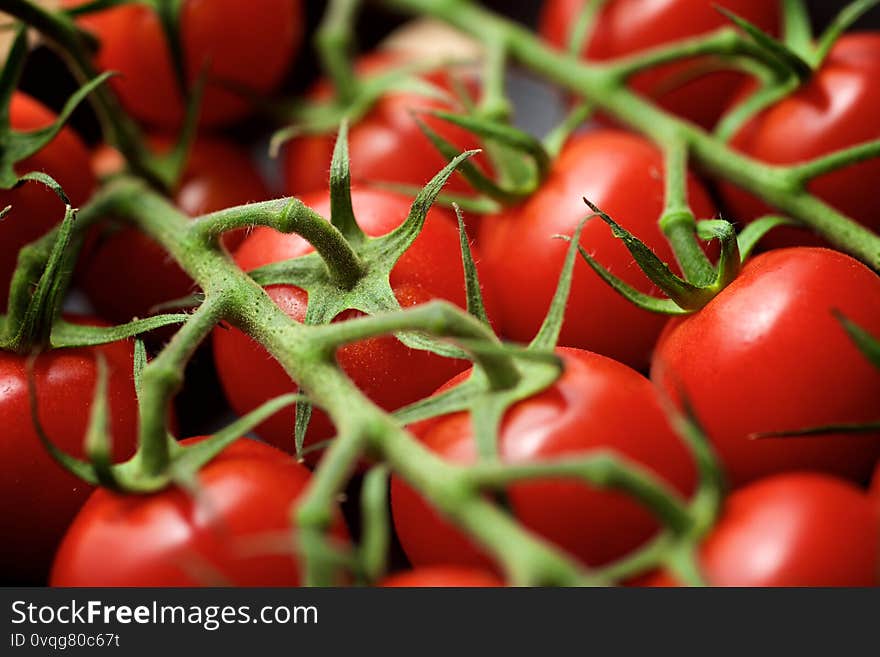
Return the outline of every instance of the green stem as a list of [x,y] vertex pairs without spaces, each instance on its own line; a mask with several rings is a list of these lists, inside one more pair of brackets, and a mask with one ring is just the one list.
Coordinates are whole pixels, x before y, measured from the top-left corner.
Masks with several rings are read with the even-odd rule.
[[852,147],[839,150],[804,164],[793,167],[792,175],[804,185],[819,177],[862,162],[880,157],[880,139],[856,145]]
[[440,19],[477,38],[505,38],[511,56],[539,75],[593,101],[599,109],[613,116],[621,123],[662,145],[677,137],[683,140],[693,160],[707,172],[744,188],[823,235],[829,242],[860,259],[876,270],[880,270],[880,237],[809,194],[799,194],[799,183],[788,168],[769,165],[740,154],[697,126],[669,114],[620,84],[620,78],[606,66],[588,65],[550,48],[525,28],[471,3],[460,0],[381,0],[385,6]]
[[364,267],[359,257],[345,238],[336,227],[316,212],[297,199],[280,199],[219,211],[200,218],[191,225],[190,232],[200,240],[214,242],[225,232],[259,225],[272,228],[282,233],[296,233],[308,241],[322,257],[335,281],[345,288],[350,289],[362,278]]
[[533,479],[564,478],[580,479],[591,485],[625,492],[636,498],[656,516],[666,526],[675,533],[687,532],[693,523],[688,507],[672,489],[650,472],[639,466],[611,454],[597,454],[578,460],[522,464],[504,464],[487,461],[468,468],[467,476],[475,486],[502,489],[514,482]]
[[483,77],[482,81],[483,93],[478,110],[482,117],[498,121],[504,123],[508,122],[512,114],[512,107],[506,93],[507,51],[506,43],[502,40],[492,40],[487,43]]
[[664,148],[665,164],[665,207],[659,223],[669,242],[687,280],[698,286],[706,286],[714,281],[716,272],[697,239],[696,221],[688,200],[688,183],[687,150],[682,140],[674,140]]

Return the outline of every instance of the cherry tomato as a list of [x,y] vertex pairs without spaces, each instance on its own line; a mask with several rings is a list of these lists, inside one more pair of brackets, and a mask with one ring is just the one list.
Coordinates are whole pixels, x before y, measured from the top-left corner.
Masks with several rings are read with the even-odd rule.
[[[598,16],[584,57],[599,61],[619,58],[708,33],[731,24],[716,8],[716,4],[710,0],[611,0],[606,2]],[[689,59],[645,72],[633,78],[633,88],[657,100],[665,109],[708,128],[714,125],[745,78],[740,74],[729,71],[708,72],[694,77],[688,72],[708,64],[704,59]],[[572,30],[587,0],[545,0],[540,31],[548,41],[559,48],[567,48]],[[761,0],[725,0],[718,4],[752,22],[770,33],[777,33],[779,20],[778,3]]]
[[[387,95],[378,101],[364,117],[351,127],[349,141],[352,180],[357,183],[380,182],[405,184],[421,188],[448,163],[418,126],[418,119],[463,151],[480,147],[477,138],[470,133],[428,114],[436,110],[455,111],[455,107],[445,102],[412,93],[397,92]],[[286,177],[287,193],[295,196],[324,189],[328,186],[329,168],[336,138],[335,134],[302,136],[289,143],[286,150]],[[362,58],[357,67],[359,75],[378,74],[396,64],[404,64],[399,55],[377,52]],[[446,190],[453,193],[468,193],[471,189],[464,178],[455,173],[450,179]],[[446,73],[437,72],[425,76],[428,81],[455,96]],[[328,83],[322,81],[311,94],[317,99],[330,97],[332,90]]]
[[[66,533],[53,566],[50,584],[54,586],[174,586],[227,585],[252,586],[298,586],[301,580],[296,558],[287,542],[279,543],[279,535],[290,539],[292,506],[300,498],[311,477],[307,469],[276,449],[254,441],[240,438],[198,473],[199,492],[197,498],[176,487],[150,495],[118,494],[105,489],[97,490],[89,499]],[[331,536],[344,541],[349,537],[340,513],[336,515]]]
[[837,310],[875,334],[880,334],[880,279],[865,266],[843,254],[826,249],[803,247],[766,252],[748,263],[739,278],[699,312],[685,318],[672,320],[661,338],[652,365],[652,379],[673,399],[686,394],[725,466],[729,480],[735,486],[784,470],[817,470],[861,481],[866,480],[880,455],[880,434],[750,439],[753,434],[876,421],[880,386],[880,374],[859,351],[831,312]]
[[[79,276],[83,288],[100,314],[116,322],[124,322],[151,314],[153,308],[162,303],[182,298],[193,292],[193,282],[158,244],[136,229],[123,227],[103,234],[84,250],[89,254],[80,264]],[[215,139],[201,139],[194,145],[182,180],[173,198],[179,209],[192,217],[238,205],[267,199],[268,193],[255,166],[247,154],[231,143]],[[96,153],[94,167],[102,173],[117,167],[114,162],[119,156],[103,148]],[[236,248],[243,238],[243,233],[232,233],[224,243],[230,248]],[[153,140],[161,146],[168,146],[168,142]]]
[[[553,236],[572,234],[580,221],[590,213],[582,198],[587,198],[650,246],[666,262],[674,263],[673,255],[657,223],[663,208],[662,158],[658,150],[640,137],[617,131],[604,130],[577,136],[566,146],[540,190],[526,202],[499,215],[483,218],[479,235],[487,281],[496,294],[502,333],[516,341],[530,341],[539,329],[553,297],[569,244]],[[653,346],[664,325],[664,318],[641,310],[617,294],[581,259],[575,266],[570,298],[559,344],[591,350],[614,358],[639,369],[646,368]],[[581,245],[610,271],[643,292],[658,294],[652,282],[639,270],[623,243],[612,235],[610,228],[597,218],[585,224]],[[703,186],[695,179],[690,179],[688,189],[694,212],[703,219],[715,215],[715,210]]]
[[[801,163],[836,151],[880,138],[876,117],[880,110],[880,87],[876,84],[880,71],[880,33],[848,34],[837,42],[826,61],[813,78],[792,95],[766,110],[746,124],[733,138],[732,146],[759,160],[778,165]],[[809,185],[810,190],[830,205],[875,231],[880,229],[880,204],[876,192],[880,179],[880,160],[876,158],[818,178]],[[745,191],[728,184],[723,186],[724,197],[736,218],[746,222],[773,211],[769,206]],[[764,242],[769,246],[821,243],[804,230],[787,228],[773,231]]]
[[[362,341],[340,349],[337,358],[342,367],[362,390],[383,408],[391,410],[425,397],[441,384],[466,367],[467,362],[447,359],[424,351],[411,350],[391,336]],[[408,307],[439,297],[465,307],[464,279],[457,229],[447,211],[435,207],[430,211],[422,233],[397,263],[391,275],[391,285],[401,306]],[[239,331],[220,326],[214,333],[214,352],[219,376],[231,405],[241,415],[272,398],[293,391],[294,387],[285,371],[256,343]],[[312,252],[312,247],[300,236],[280,234],[268,228],[257,228],[236,252],[236,261],[245,271]],[[353,205],[360,227],[371,237],[388,233],[400,224],[408,213],[410,202],[404,197],[381,191],[354,190]],[[294,409],[278,413],[258,427],[257,433],[272,444],[287,450],[293,449]],[[269,286],[266,292],[290,316],[298,321],[305,319],[307,294],[299,288],[288,286]],[[335,435],[331,423],[324,413],[314,412],[307,437],[310,444]],[[329,216],[329,193],[323,192],[302,198],[304,202],[324,216]],[[354,312],[346,312],[342,318],[356,316]]]
[[[5,311],[8,300],[9,285],[16,266],[19,249],[47,232],[64,217],[65,206],[58,196],[48,188],[36,182],[30,182],[12,191],[0,190],[0,210],[11,205],[11,211],[0,222],[0,307]],[[89,167],[89,153],[72,129],[64,128],[45,148],[29,158],[16,164],[15,170],[20,176],[35,170],[47,173],[59,183],[75,206],[85,204],[95,183]],[[55,121],[55,115],[37,101],[20,92],[14,92],[10,108],[10,122],[13,129],[26,132],[44,128]]]
[[[502,424],[498,445],[500,459],[506,463],[523,463],[577,456],[586,457],[593,453],[610,450],[645,466],[686,496],[693,490],[695,475],[693,463],[685,446],[670,427],[650,381],[624,365],[599,355],[575,349],[558,349],[567,367],[562,377],[547,390],[508,409]],[[607,491],[571,481],[545,480],[514,484],[506,492],[509,505],[519,521],[586,564],[594,567],[619,558],[646,541],[657,529],[657,524],[649,512],[625,494]],[[416,567],[450,564],[483,568],[492,566],[487,556],[469,539],[452,526],[402,479],[392,478],[391,495],[394,524],[407,556]],[[477,457],[470,414],[458,413],[410,427],[423,444],[446,460],[462,464],[473,463]],[[464,373],[443,387],[448,388],[464,379]]]
[[[212,126],[228,123],[247,115],[250,106],[241,90],[259,95],[272,92],[284,76],[302,41],[304,20],[301,0],[256,0],[245,5],[237,0],[184,0],[181,10],[181,38],[187,79],[192,85],[207,67],[208,80],[201,106],[201,124]],[[172,128],[182,123],[185,108],[175,77],[170,51],[158,16],[154,10],[138,3],[103,10],[80,18],[80,24],[99,38],[101,44],[96,63],[99,68],[121,73],[110,82],[127,110],[139,119],[157,127]],[[70,7],[85,4],[86,0],[63,0],[63,6]]]
[[875,501],[875,505],[879,513],[880,511],[880,462],[878,462],[877,468],[875,473],[871,490],[871,493]]
[[455,588],[472,587],[476,588],[501,587],[505,585],[496,575],[486,571],[455,566],[435,566],[419,568],[390,575],[379,584],[383,587],[406,588]]
[[[871,587],[879,584],[880,527],[867,495],[850,483],[815,473],[789,473],[761,480],[733,493],[727,501],[721,519],[699,550],[699,565],[709,584],[715,586],[752,587],[825,587],[830,586]],[[674,576],[664,573],[646,581],[648,586],[676,586]]]
[[[7,475],[3,478],[0,514],[7,540],[0,542],[0,576],[6,581],[36,584],[44,584],[56,548],[69,524],[93,488],[57,465],[39,440],[32,418],[28,387],[27,357],[0,351],[0,425],[3,429],[0,441],[0,459],[7,467]],[[109,417],[116,460],[132,456],[136,444],[138,423],[137,404],[132,377],[133,367],[133,348],[129,341],[94,348],[60,349],[43,352],[35,359],[33,372],[40,423],[50,440],[61,450],[78,458],[84,458],[83,446],[96,384],[98,355],[103,356],[108,367]],[[95,320],[76,319],[82,323],[99,324]]]

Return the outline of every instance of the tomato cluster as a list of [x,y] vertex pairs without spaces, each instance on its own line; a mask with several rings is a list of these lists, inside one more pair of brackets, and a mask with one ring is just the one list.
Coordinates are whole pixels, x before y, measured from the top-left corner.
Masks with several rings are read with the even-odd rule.
[[[524,530],[579,567],[602,572],[669,534],[669,554],[625,582],[665,587],[689,583],[683,553],[705,584],[717,586],[880,586],[880,372],[875,361],[880,332],[880,278],[870,267],[800,227],[773,231],[722,290],[671,318],[632,302],[586,261],[591,258],[632,295],[663,296],[662,276],[690,276],[679,249],[658,221],[667,208],[671,184],[663,147],[607,111],[569,136],[525,194],[489,193],[479,180],[509,181],[514,147],[484,130],[451,123],[437,112],[477,115],[488,86],[479,66],[418,61],[415,52],[379,49],[355,59],[352,114],[330,79],[321,79],[294,104],[281,102],[281,88],[307,30],[300,0],[185,2],[173,31],[147,4],[125,4],[77,15],[77,25],[97,39],[90,61],[96,71],[117,71],[106,91],[138,132],[153,164],[175,149],[188,105],[184,90],[204,79],[200,118],[179,174],[162,189],[170,206],[193,219],[286,193],[334,224],[347,200],[368,244],[399,229],[418,208],[412,198],[447,162],[438,142],[458,150],[481,149],[470,171],[453,172],[444,191],[462,199],[491,201],[464,214],[478,286],[470,285],[457,216],[443,197],[429,210],[418,237],[388,267],[391,304],[407,310],[437,300],[472,311],[476,286],[485,308],[485,326],[506,341],[526,344],[545,331],[561,290],[568,293],[554,346],[560,375],[541,390],[506,401],[499,414],[495,445],[499,469],[590,458],[611,460],[693,520],[708,490],[718,499],[710,514],[674,531],[635,493],[614,488],[613,475],[588,481],[546,475],[479,492]],[[293,520],[337,433],[331,414],[315,407],[299,451],[294,430],[301,404],[271,414],[189,474],[139,491],[101,478],[97,488],[52,462],[46,442],[79,460],[95,456],[82,442],[94,424],[95,390],[106,387],[113,462],[142,468],[150,421],[137,380],[133,339],[58,348],[44,342],[0,352],[0,453],[5,468],[0,517],[15,540],[0,547],[0,580],[61,586],[298,586],[305,582]],[[734,132],[729,150],[780,169],[880,139],[880,35],[846,33],[787,96],[755,112]],[[94,315],[64,314],[73,326],[118,326],[200,301],[199,271],[187,270],[155,239],[111,213],[84,231],[79,259],[65,276]],[[390,576],[351,569],[334,583],[360,581],[387,587],[498,586],[517,583],[494,547],[472,535],[423,481],[392,470],[386,511],[404,553]],[[462,353],[440,355],[390,333],[349,343],[328,355],[371,403],[388,414],[483,380]],[[706,0],[611,0],[603,4],[580,50],[588,65],[602,65],[710,34],[730,22]],[[210,376],[221,386],[232,412],[220,408],[203,434],[301,388],[290,377],[296,366],[273,359],[265,335],[245,313],[231,313],[203,333]],[[628,88],[704,135],[755,93],[756,83],[745,71],[699,56],[662,64],[627,80]],[[46,172],[81,209],[139,170],[112,138],[89,146],[67,126],[37,153],[15,163],[15,174]],[[38,281],[12,281],[22,249],[57,226],[65,205],[48,187],[31,182],[0,194],[0,294],[10,310]],[[304,237],[261,224],[230,230],[212,244],[188,245],[236,267],[257,295],[256,271],[311,258],[317,248]],[[445,462],[463,471],[483,461],[478,436],[480,390],[456,409],[406,426],[430,463]],[[730,219],[743,227],[777,210],[712,167],[688,167],[679,183],[694,220]],[[810,181],[803,189],[872,231],[880,228],[880,157],[866,157]],[[546,0],[534,48],[567,49],[586,0]],[[309,109],[279,161],[255,159],[253,139],[277,113]],[[264,294],[291,320],[309,325],[312,294],[293,280],[263,285]],[[333,554],[344,563],[359,537],[346,520],[359,496],[353,486],[348,500],[324,519]],[[43,104],[16,89],[9,105],[9,125],[17,132],[37,131],[56,118]],[[730,0],[723,6],[771,35],[781,35],[781,3]],[[380,292],[341,285],[329,293],[354,300],[326,321],[335,325],[372,314]],[[346,118],[350,181],[328,183],[331,164],[338,175],[337,125]],[[169,328],[146,335],[151,359],[180,346]],[[213,439],[207,435],[178,440],[168,435],[168,459],[188,462],[180,455]],[[668,266],[658,275],[632,254],[634,239]],[[374,444],[350,470],[363,471],[386,456]],[[695,241],[697,255],[715,263],[720,252],[716,242]],[[613,230],[588,210],[584,198],[615,220]],[[689,422],[704,442],[702,455],[681,426]],[[385,76],[391,82],[373,98],[362,95]],[[581,256],[565,238],[578,233]],[[64,0],[65,9],[79,8],[85,0]],[[489,118],[514,131],[498,113]]]

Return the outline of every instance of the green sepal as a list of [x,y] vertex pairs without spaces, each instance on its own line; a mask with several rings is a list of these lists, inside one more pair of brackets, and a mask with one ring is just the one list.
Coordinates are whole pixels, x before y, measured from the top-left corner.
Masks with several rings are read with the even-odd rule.
[[847,332],[852,340],[869,361],[880,370],[880,339],[872,335],[863,328],[845,316],[839,310],[834,310],[833,313],[835,317]]
[[738,235],[739,249],[743,263],[749,258],[754,249],[758,244],[768,233],[776,228],[783,226],[797,226],[798,223],[786,217],[773,215],[768,215],[749,223]]
[[791,50],[788,46],[774,38],[750,22],[734,13],[717,5],[715,8],[744,32],[760,47],[771,55],[786,70],[792,73],[802,80],[810,79],[813,71],[809,63],[802,58],[799,54]]
[[458,205],[454,205],[458,224],[461,253],[464,272],[467,301],[467,309],[470,314],[487,324],[490,324],[485,307],[477,269],[474,260],[461,209]]
[[21,179],[15,172],[15,164],[37,153],[56,137],[75,109],[87,96],[93,90],[112,76],[113,72],[107,72],[86,83],[69,98],[53,123],[47,127],[23,133],[17,132],[10,129],[8,123],[8,115],[6,125],[0,125],[0,189],[10,189],[19,183]]
[[812,27],[808,8],[803,0],[782,0],[783,26],[783,42],[789,50],[795,53],[805,61],[812,61],[813,55],[813,38]]
[[152,316],[144,319],[134,320],[126,324],[107,327],[75,324],[67,322],[61,319],[57,320],[52,328],[50,343],[53,348],[70,348],[103,345],[135,337],[162,327],[184,323],[190,315],[184,314],[168,314]]
[[[73,274],[73,264],[82,239],[73,239],[73,225],[77,212],[67,204],[64,218],[47,253],[47,245],[41,241],[25,247],[19,252],[18,263],[10,287],[9,310],[4,327],[4,333],[0,338],[0,348],[20,353],[50,345],[51,330],[59,314],[63,300]],[[36,287],[32,287],[37,276]]]
[[[467,196],[462,194],[446,193],[439,193],[434,204],[453,210],[456,205],[462,210],[470,214],[487,215],[498,214],[504,206],[488,196]],[[417,195],[421,188],[417,186],[398,183],[371,181],[364,185],[376,189],[388,191],[398,194],[413,197]]]
[[338,135],[334,148],[331,165],[330,180],[331,223],[336,226],[349,243],[353,245],[363,243],[366,237],[356,220],[352,204],[351,189],[350,161],[348,147],[348,123],[345,119],[340,126]]
[[607,224],[611,227],[613,236],[622,241],[640,268],[650,280],[658,286],[673,301],[681,308],[687,310],[700,310],[713,296],[707,289],[696,286],[675,275],[667,264],[657,257],[651,249],[635,236],[617,223],[609,216],[588,200],[583,199],[589,208]]
[[715,220],[705,220],[697,222],[696,227],[697,236],[704,241],[718,240],[721,246],[719,259],[716,270],[716,280],[708,288],[716,293],[728,286],[740,273],[743,261],[740,251],[738,238],[735,227],[730,223],[720,219]]
[[840,37],[865,13],[880,3],[880,0],[855,0],[841,10],[819,38],[817,42],[815,54],[812,63],[817,70],[823,64],[831,50]]
[[92,466],[99,484],[104,487],[113,490],[118,490],[119,485],[113,472],[112,465],[112,437],[110,433],[108,395],[108,369],[106,360],[102,354],[98,353],[96,359],[96,387],[91,409],[84,445],[84,452]]

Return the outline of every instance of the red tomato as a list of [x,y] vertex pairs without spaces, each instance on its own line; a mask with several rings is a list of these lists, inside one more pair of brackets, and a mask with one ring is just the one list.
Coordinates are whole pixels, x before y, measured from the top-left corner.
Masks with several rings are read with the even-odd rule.
[[[246,439],[239,439],[203,468],[198,475],[199,491],[197,498],[175,487],[148,496],[119,494],[103,489],[94,492],[69,528],[54,563],[50,582],[51,586],[176,586],[224,585],[255,586],[299,586],[300,578],[296,557],[285,540],[279,544],[279,538],[290,539],[292,505],[300,498],[311,477],[307,469],[272,447]],[[337,514],[331,533],[335,538],[347,541],[348,533],[341,514]]]
[[[69,524],[92,490],[89,486],[56,464],[43,447],[33,425],[28,390],[27,357],[0,351],[0,458],[6,469],[0,501],[0,515],[7,540],[0,542],[0,576],[3,580],[43,585],[57,546]],[[133,348],[129,341],[93,348],[61,349],[44,352],[36,358],[34,373],[40,423],[53,443],[65,452],[84,459],[83,446],[96,384],[96,358],[99,353],[105,358],[109,371],[108,391],[114,455],[118,461],[132,455],[137,439],[138,416],[133,381]]]
[[[611,359],[580,350],[559,349],[567,367],[563,376],[549,389],[508,409],[501,428],[498,447],[501,461],[508,463],[523,463],[577,456],[586,457],[595,452],[611,450],[647,467],[685,495],[692,491],[695,478],[694,464],[686,448],[669,425],[650,382],[635,371]],[[569,480],[544,480],[512,485],[507,491],[507,499],[518,520],[586,564],[595,567],[625,555],[648,539],[657,529],[657,523],[649,512],[625,494],[601,490]],[[483,568],[491,567],[491,562],[472,542],[440,516],[403,479],[392,478],[391,495],[394,524],[407,556],[415,566],[454,564]],[[470,414],[458,413],[410,427],[424,445],[445,459],[462,464],[473,463],[477,457]],[[459,383],[467,375],[463,374],[443,388]]]
[[697,314],[671,321],[660,340],[652,366],[652,379],[673,399],[685,392],[722,460],[731,483],[737,486],[773,473],[792,470],[818,470],[864,482],[880,455],[880,432],[864,436],[834,435],[811,437],[750,439],[751,434],[877,420],[877,401],[880,397],[880,374],[859,351],[831,312],[836,309],[875,334],[880,334],[880,278],[854,259],[830,250],[806,247],[766,252],[747,264],[740,277]]
[[[93,248],[87,247],[88,256],[80,264],[80,282],[100,315],[117,322],[124,322],[151,314],[151,309],[159,304],[184,297],[193,291],[193,282],[159,245],[136,229],[124,228],[100,235]],[[247,153],[231,143],[214,139],[201,139],[194,145],[184,176],[174,196],[175,203],[186,214],[196,216],[255,201],[266,200],[268,194],[259,173]],[[95,169],[105,172],[114,168],[115,152],[102,149],[95,155]],[[229,234],[225,244],[234,249],[243,240],[243,234]],[[161,140],[154,140],[160,144],[167,145]]]
[[[11,205],[12,211],[0,221],[0,307],[5,312],[12,275],[15,269],[19,250],[25,245],[41,237],[64,217],[65,206],[58,196],[46,187],[36,182],[31,182],[11,191],[0,190],[0,210]],[[44,149],[29,158],[16,164],[15,170],[20,176],[35,170],[47,173],[59,183],[75,206],[85,204],[94,185],[94,179],[89,167],[89,153],[72,129],[64,128]],[[56,119],[55,115],[37,101],[20,92],[14,92],[10,109],[11,128],[26,132],[46,127]]]
[[880,462],[878,462],[877,468],[874,476],[873,483],[871,490],[871,493],[875,502],[875,506],[880,514]]
[[[466,367],[466,362],[446,359],[424,351],[411,350],[391,336],[363,341],[343,348],[337,354],[339,363],[360,388],[379,405],[390,410],[406,405],[428,395],[442,383]],[[448,212],[439,208],[430,211],[422,233],[397,263],[391,275],[391,285],[401,305],[407,307],[435,299],[445,299],[464,307],[466,303],[458,233]],[[260,346],[238,330],[221,327],[214,331],[214,352],[219,376],[231,405],[240,415],[251,411],[269,399],[295,390],[288,375]],[[256,228],[236,253],[236,261],[245,271],[312,252],[312,247],[300,236],[280,234],[268,228]],[[408,213],[410,202],[404,197],[380,191],[354,190],[353,205],[360,227],[371,237],[388,233],[400,224]],[[289,409],[278,413],[260,426],[256,433],[273,444],[288,451],[293,447],[294,409]],[[269,286],[266,291],[287,314],[298,321],[304,320],[308,295],[302,290],[291,286]],[[327,416],[316,411],[312,417],[308,438],[310,443],[334,436],[334,430]],[[323,216],[329,216],[329,194],[324,192],[302,199]],[[357,313],[347,312],[343,316],[352,317]]]
[[[878,556],[880,552],[880,528],[869,500],[862,491],[847,482],[816,473],[790,473],[761,480],[733,493],[727,501],[722,517],[701,547],[699,555],[701,570],[710,585],[734,587],[826,587],[830,586],[869,587],[879,585]],[[676,586],[674,576],[663,573],[645,582],[647,586]]]
[[504,583],[495,575],[486,571],[455,566],[435,566],[419,568],[390,575],[379,584],[383,587],[406,588],[455,588],[472,587],[476,588],[503,587]]
[[[812,79],[792,95],[763,112],[746,124],[731,142],[735,148],[761,161],[781,165],[800,163],[843,149],[880,138],[880,131],[876,119],[880,109],[880,87],[876,84],[880,71],[880,33],[848,34],[837,42],[823,66]],[[880,204],[876,192],[880,179],[880,159],[875,159],[820,177],[811,183],[810,190],[832,206],[875,231],[880,229]],[[745,191],[728,184],[723,187],[724,196],[735,217],[742,221],[749,221],[773,211],[769,206]],[[804,230],[786,229],[774,231],[764,243],[774,246],[819,242]]]
[[[662,156],[644,139],[627,133],[605,130],[577,136],[566,146],[541,189],[522,205],[483,220],[479,234],[487,282],[496,293],[502,334],[517,341],[530,341],[539,329],[555,291],[569,245],[554,235],[571,235],[589,210],[582,200],[585,196],[651,247],[666,262],[674,263],[674,257],[657,223],[663,208]],[[653,346],[664,325],[664,318],[639,309],[612,290],[590,267],[579,259],[575,268],[568,309],[559,344],[594,351],[614,358],[639,369],[647,366]],[[658,294],[658,290],[636,265],[625,246],[600,219],[592,219],[585,227],[580,244],[616,275],[643,292]],[[716,212],[704,188],[692,178],[688,189],[694,211],[700,219],[713,216]]]
[[[585,56],[600,61],[627,56],[713,31],[732,23],[715,9],[716,4],[710,0],[611,0],[606,3],[598,16]],[[745,78],[739,73],[721,71],[704,75],[683,84],[678,83],[689,70],[706,64],[705,60],[692,59],[660,67],[636,76],[632,82],[635,89],[659,101],[661,107],[708,128],[714,125]],[[551,44],[567,49],[571,32],[586,0],[545,0],[540,31]],[[770,33],[777,33],[779,20],[778,3],[764,0],[725,0],[717,4],[747,19]]]
[[[181,12],[181,36],[187,77],[190,83],[195,82],[206,65],[209,79],[202,102],[201,123],[214,126],[241,118],[247,114],[249,105],[242,95],[234,93],[235,87],[257,94],[271,93],[284,76],[302,41],[304,18],[301,0],[255,0],[245,5],[237,0],[184,0]],[[82,18],[79,23],[102,41],[96,63],[102,69],[122,73],[110,82],[128,111],[139,119],[159,127],[170,128],[180,125],[185,110],[174,75],[170,52],[157,14],[150,8],[137,4],[112,8]],[[85,4],[86,0],[63,0],[63,6],[70,7]]]
[[[352,179],[357,183],[369,182],[390,182],[422,187],[448,163],[417,125],[418,118],[446,139],[455,144],[463,151],[480,147],[477,138],[470,133],[426,113],[435,110],[456,111],[450,104],[411,93],[393,93],[381,98],[364,118],[350,128],[349,141]],[[328,185],[330,163],[336,138],[335,134],[325,135],[307,135],[293,140],[286,148],[286,175],[287,193],[296,196],[325,189]],[[359,75],[376,74],[401,62],[399,56],[380,52],[368,55],[360,60],[357,67]],[[457,174],[451,177],[447,187],[448,192],[467,193],[471,189],[464,178]],[[439,72],[425,77],[455,97],[446,74]],[[321,82],[312,93],[314,98],[329,98],[332,90],[326,82]]]

